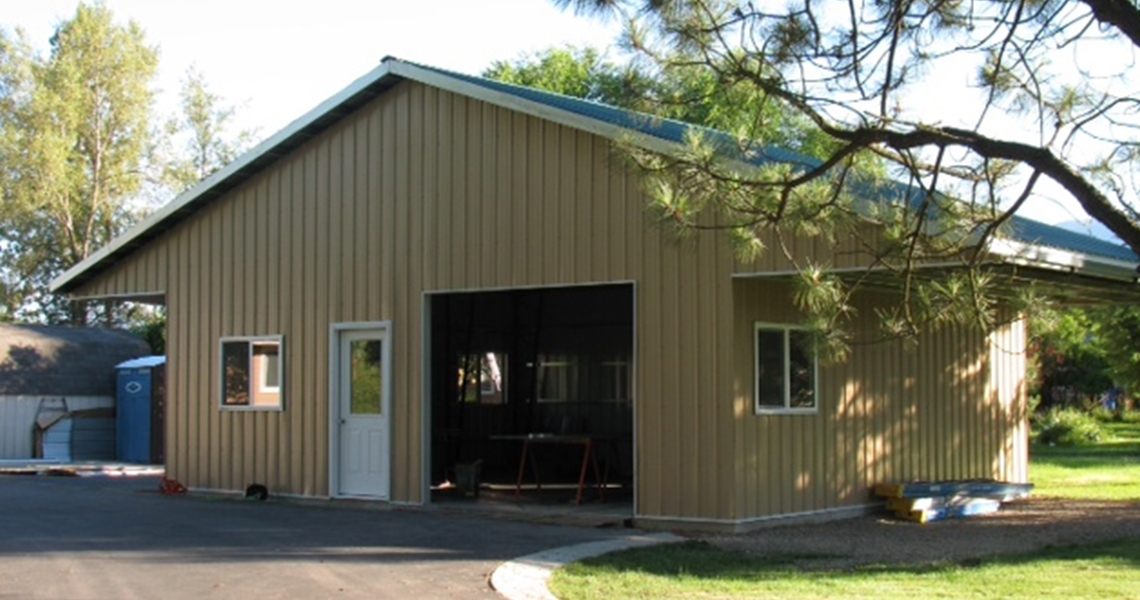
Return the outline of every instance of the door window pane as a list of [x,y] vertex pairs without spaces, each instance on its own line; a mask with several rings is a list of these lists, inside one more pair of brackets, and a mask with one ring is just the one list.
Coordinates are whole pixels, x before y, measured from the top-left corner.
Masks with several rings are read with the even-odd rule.
[[383,377],[381,369],[382,345],[380,340],[355,340],[350,342],[350,357],[351,415],[382,415],[382,401]]

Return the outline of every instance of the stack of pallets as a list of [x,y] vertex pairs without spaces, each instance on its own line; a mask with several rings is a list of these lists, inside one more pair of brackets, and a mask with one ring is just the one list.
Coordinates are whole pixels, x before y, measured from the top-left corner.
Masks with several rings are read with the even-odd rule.
[[964,518],[996,512],[1004,502],[1027,497],[1033,488],[1032,484],[1011,483],[989,480],[914,482],[900,483],[880,483],[875,486],[875,494],[887,499],[887,506],[898,518],[924,523],[955,518]]

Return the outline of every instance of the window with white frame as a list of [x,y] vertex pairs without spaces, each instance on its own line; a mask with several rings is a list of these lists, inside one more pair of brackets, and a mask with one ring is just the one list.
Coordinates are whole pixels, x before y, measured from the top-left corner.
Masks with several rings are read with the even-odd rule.
[[754,329],[754,407],[756,414],[779,412],[814,412],[817,407],[817,360],[810,332],[801,327],[774,324],[756,323]]
[[578,400],[578,377],[577,362],[575,356],[565,355],[539,355],[538,360],[537,385],[538,391],[537,401],[541,403],[566,402]]
[[248,410],[280,410],[283,405],[282,380],[282,338],[278,336],[230,337],[220,339],[220,404],[223,409]]
[[600,371],[599,400],[606,402],[630,402],[630,363],[624,357],[600,362]]

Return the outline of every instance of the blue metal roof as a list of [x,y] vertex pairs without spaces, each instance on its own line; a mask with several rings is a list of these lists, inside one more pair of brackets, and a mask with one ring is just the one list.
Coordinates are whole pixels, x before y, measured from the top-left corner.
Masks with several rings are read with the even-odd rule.
[[[619,127],[676,143],[684,143],[689,132],[697,132],[728,147],[738,148],[735,138],[727,133],[679,121],[661,118],[601,103],[450,71],[412,62],[421,68],[452,78]],[[1126,246],[1015,215],[1005,233],[1017,241],[1128,262],[1140,262],[1140,257]],[[799,164],[809,168],[820,164],[820,160],[782,148],[766,147],[754,151],[746,158],[754,162],[770,161]],[[911,192],[901,190],[908,187],[900,183],[892,191],[905,197],[911,196]]]
[[1056,248],[1128,262],[1140,262],[1138,255],[1125,245],[1072,231],[1057,226],[1046,224],[1023,217],[1014,216],[1010,225],[1010,234],[1013,239],[1028,243]]
[[[694,132],[732,148],[740,148],[736,138],[725,132],[680,121],[658,117],[598,102],[450,71],[416,63],[411,63],[422,68],[462,81],[562,110],[584,117],[675,143],[684,143],[688,134]],[[769,146],[752,150],[749,159],[756,162],[769,161],[784,163],[800,164],[810,167],[820,164],[820,160],[784,148]]]

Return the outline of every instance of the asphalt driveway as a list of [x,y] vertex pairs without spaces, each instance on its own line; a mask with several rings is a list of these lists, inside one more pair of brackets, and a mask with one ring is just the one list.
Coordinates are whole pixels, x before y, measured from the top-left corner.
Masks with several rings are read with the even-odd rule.
[[554,526],[418,510],[382,510],[159,495],[155,478],[88,478],[0,476],[0,598],[257,598],[494,598],[485,578],[501,561],[549,548],[623,535],[623,531]]

